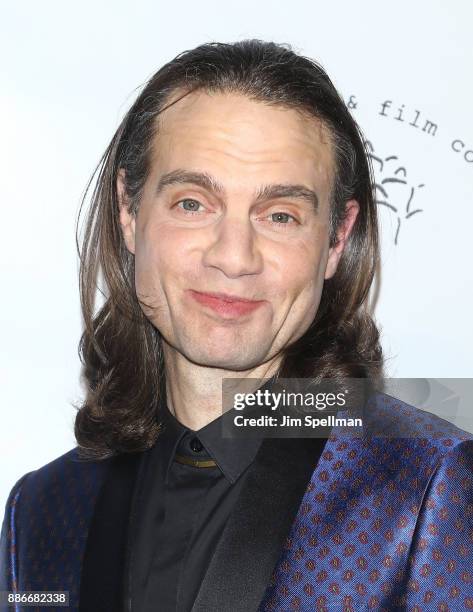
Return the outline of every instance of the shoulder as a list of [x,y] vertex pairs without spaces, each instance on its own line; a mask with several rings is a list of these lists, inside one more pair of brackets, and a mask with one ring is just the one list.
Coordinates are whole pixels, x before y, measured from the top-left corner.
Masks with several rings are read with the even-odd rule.
[[320,481],[347,488],[345,493],[354,495],[361,491],[375,504],[383,505],[387,499],[392,499],[392,506],[419,508],[435,505],[453,505],[470,513],[473,508],[473,435],[457,427],[444,419],[386,394],[376,394],[368,402],[363,413],[363,435],[348,433],[342,428],[332,430],[313,477],[313,484],[320,488]]
[[461,484],[463,490],[465,481],[472,484],[473,470],[473,434],[463,430],[452,423],[436,415],[418,408],[384,393],[379,393],[371,399],[368,411],[370,423],[374,422],[376,431],[382,435],[368,438],[368,445],[388,452],[398,469],[416,476],[426,483],[447,477],[451,479],[450,485],[454,487]]
[[447,449],[466,442],[466,447],[470,446],[473,440],[473,434],[461,429],[451,422],[428,411],[420,409],[403,401],[385,393],[376,393],[367,402],[364,414],[367,420],[368,427],[378,434],[387,438],[399,438],[417,440],[428,440],[429,445],[442,449]]
[[[6,504],[0,537],[0,590],[11,590],[16,583],[18,576],[31,575],[31,563],[38,564],[47,549],[50,557],[53,550],[63,557],[64,550],[77,551],[77,547],[82,545],[98,493],[104,478],[108,462],[86,461],[79,457],[77,447],[39,468],[20,477],[12,488]],[[67,539],[68,546],[63,545]]]
[[376,393],[367,402],[362,413],[363,426],[361,436],[341,428],[334,428],[323,453],[319,467],[329,474],[334,465],[343,465],[348,476],[355,473],[359,474],[356,483],[376,480],[379,484],[391,481],[408,482],[421,489],[425,489],[434,476],[438,477],[445,472],[455,474],[457,478],[463,479],[473,475],[473,435],[457,427],[448,421],[384,393]]
[[58,527],[65,538],[74,538],[77,534],[81,534],[90,519],[97,497],[105,478],[110,461],[93,461],[81,459],[76,447],[43,466],[22,476],[14,485],[7,500],[2,527],[0,565],[5,563],[8,555],[15,559],[19,548],[22,552],[22,559],[32,551],[42,550],[46,544],[53,546]]
[[14,485],[9,495],[6,506],[7,511],[15,505],[20,505],[24,508],[36,508],[47,498],[49,503],[59,502],[61,498],[77,498],[77,496],[91,494],[99,486],[109,462],[108,460],[102,461],[86,460],[80,457],[77,446],[41,467],[21,476]]
[[[97,498],[105,481],[110,461],[83,460],[80,456],[76,447],[45,465],[22,476],[13,487],[7,501],[0,539],[0,589],[10,590],[17,584],[21,590],[44,590],[44,567],[51,567],[56,576],[63,576],[70,587],[62,590],[71,590],[72,602],[77,595],[74,576],[79,576],[81,561],[89,527],[93,514]],[[34,584],[37,588],[23,588]]]

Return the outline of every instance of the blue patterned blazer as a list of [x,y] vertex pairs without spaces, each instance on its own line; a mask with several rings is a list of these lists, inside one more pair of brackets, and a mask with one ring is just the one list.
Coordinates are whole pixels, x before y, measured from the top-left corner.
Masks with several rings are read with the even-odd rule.
[[[328,439],[268,439],[264,440],[208,568],[192,612],[251,612],[403,610],[415,612],[473,610],[473,436],[434,416],[384,394],[378,394],[369,401],[369,414],[381,432],[399,424],[399,436],[344,436],[334,428]],[[75,448],[40,469],[24,475],[14,486],[7,501],[1,537],[0,562],[0,590],[69,591],[70,610],[82,612],[137,612],[130,597],[131,554],[136,514],[135,491],[144,452],[101,461],[80,461]]]

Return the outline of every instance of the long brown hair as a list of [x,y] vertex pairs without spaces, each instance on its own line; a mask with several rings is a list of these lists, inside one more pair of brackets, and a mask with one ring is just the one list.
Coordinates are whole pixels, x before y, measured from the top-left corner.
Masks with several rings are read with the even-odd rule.
[[[353,377],[377,380],[382,376],[383,362],[378,330],[370,314],[368,295],[379,260],[377,209],[374,199],[372,170],[361,132],[323,68],[314,61],[293,52],[290,46],[256,40],[244,40],[233,44],[209,43],[181,53],[151,77],[123,119],[88,184],[81,207],[81,211],[93,180],[97,176],[87,216],[80,254],[80,291],[84,328],[79,347],[87,393],[75,419],[75,435],[83,457],[103,459],[118,453],[142,451],[153,445],[159,432],[158,411],[165,387],[165,372],[160,333],[144,315],[137,298],[134,286],[134,259],[125,246],[119,222],[119,210],[116,184],[118,169],[125,169],[126,189],[132,211],[136,214],[149,169],[149,153],[158,129],[156,120],[174,93],[182,93],[172,103],[197,90],[241,93],[255,100],[305,113],[317,118],[328,128],[334,145],[336,172],[331,194],[330,219],[330,245],[335,244],[337,227],[343,218],[346,202],[353,198],[359,202],[360,210],[334,276],[325,281],[318,311],[310,327],[302,337],[285,349],[278,376],[304,378]],[[97,289],[104,294],[103,304],[96,310]]]

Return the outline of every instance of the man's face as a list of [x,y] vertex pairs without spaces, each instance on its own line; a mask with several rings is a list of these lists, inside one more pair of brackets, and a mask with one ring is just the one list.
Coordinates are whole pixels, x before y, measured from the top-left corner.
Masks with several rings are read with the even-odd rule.
[[[320,300],[324,280],[335,272],[340,252],[329,248],[329,199],[334,172],[332,148],[328,133],[317,120],[303,117],[295,111],[266,105],[236,94],[194,92],[161,113],[159,131],[155,137],[150,168],[136,220],[129,213],[124,203],[122,173],[117,183],[121,200],[120,218],[128,250],[135,254],[135,277],[137,296],[154,308],[144,308],[145,314],[161,333],[167,350],[173,349],[195,364],[237,371],[249,370],[268,361],[304,333],[315,316]],[[252,305],[224,302],[201,295],[207,293],[226,294],[260,302]]]

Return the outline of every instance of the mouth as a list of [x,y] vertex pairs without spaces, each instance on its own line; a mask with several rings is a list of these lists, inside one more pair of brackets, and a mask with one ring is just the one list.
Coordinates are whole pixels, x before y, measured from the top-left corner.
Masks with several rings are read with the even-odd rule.
[[190,295],[200,304],[211,309],[221,315],[230,318],[242,316],[252,312],[265,303],[264,299],[257,301],[238,296],[221,293],[205,293],[192,290],[189,290]]

